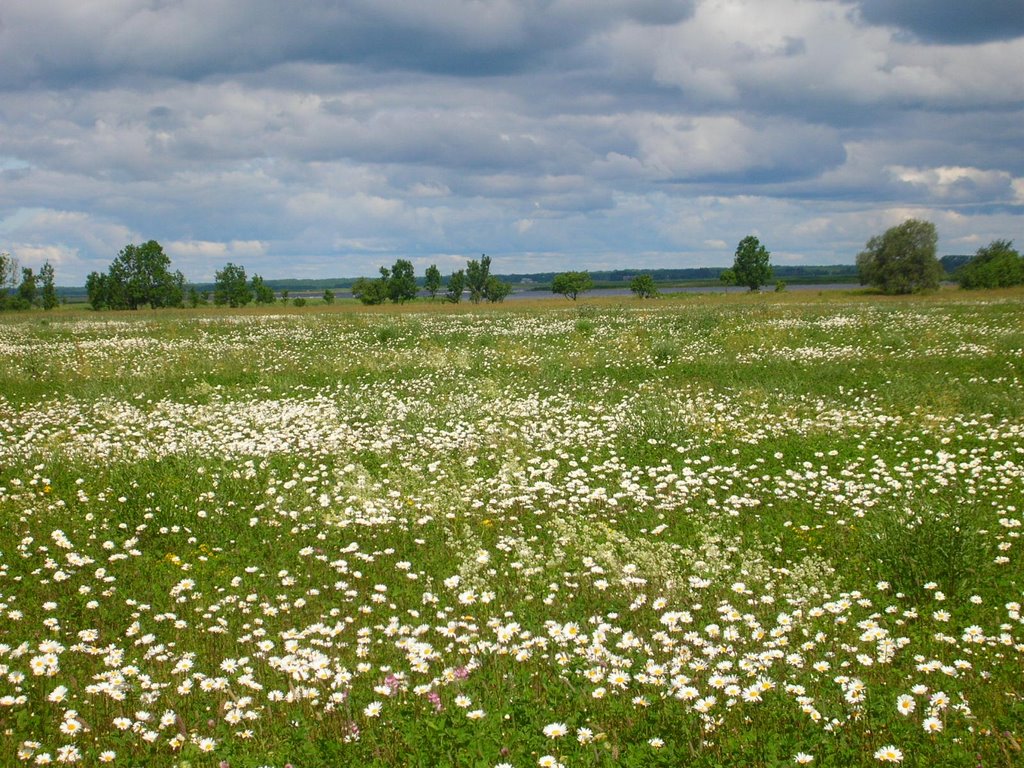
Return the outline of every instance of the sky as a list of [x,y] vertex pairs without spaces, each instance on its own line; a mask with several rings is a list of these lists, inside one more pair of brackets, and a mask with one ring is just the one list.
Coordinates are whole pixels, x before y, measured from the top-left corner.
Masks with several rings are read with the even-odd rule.
[[59,285],[81,285],[90,271],[104,271],[124,245],[156,239],[189,280],[207,281],[228,261],[268,278],[369,276],[401,257],[448,273],[486,252],[496,273],[731,265],[737,242],[753,233],[771,251],[773,264],[851,264],[868,239],[909,218],[931,220],[939,233],[939,255],[971,253],[995,239],[1024,240],[1024,0],[246,0],[4,0],[0,5],[0,246],[26,266],[54,265]]

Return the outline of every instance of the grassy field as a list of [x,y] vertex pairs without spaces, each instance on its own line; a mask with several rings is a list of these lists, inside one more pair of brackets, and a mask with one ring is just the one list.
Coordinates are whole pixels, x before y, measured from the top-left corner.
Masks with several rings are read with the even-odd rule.
[[520,301],[499,306],[318,307],[241,311],[25,314],[0,322],[0,765],[291,766],[820,766],[1008,766],[1024,764],[1024,560],[1024,292],[950,293],[898,300],[853,294],[691,295],[653,301]]

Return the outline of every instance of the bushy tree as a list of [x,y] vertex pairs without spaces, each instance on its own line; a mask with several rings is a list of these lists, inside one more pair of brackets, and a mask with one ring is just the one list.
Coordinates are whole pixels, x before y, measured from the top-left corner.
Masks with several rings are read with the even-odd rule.
[[56,292],[55,281],[55,271],[53,266],[47,261],[41,266],[39,277],[41,285],[41,303],[44,310],[51,310],[58,306],[59,300]]
[[737,278],[735,272],[732,268],[723,269],[719,276],[720,281],[723,285],[730,286],[737,285]]
[[641,299],[650,298],[656,296],[658,292],[653,277],[649,274],[645,273],[634,276],[630,283],[630,288],[631,292]]
[[361,301],[364,305],[374,305],[381,304],[388,299],[387,280],[385,276],[387,270],[382,268],[382,277],[378,279],[371,279],[363,277],[356,279],[351,288],[353,296]]
[[768,283],[772,276],[772,270],[769,251],[762,245],[757,237],[750,235],[740,241],[735,252],[734,263],[732,269],[736,284],[747,286],[751,291],[755,291]]
[[472,303],[478,303],[483,300],[496,303],[504,300],[511,292],[511,285],[503,282],[490,274],[491,258],[483,254],[479,260],[468,260],[465,272],[465,286],[469,291]]
[[487,301],[493,303],[501,303],[511,293],[512,289],[511,284],[501,281],[494,275],[490,275],[486,281],[484,295]]
[[169,259],[158,242],[151,240],[141,245],[130,244],[124,247],[111,264],[106,274],[94,272],[87,277],[86,287],[90,305],[95,309],[137,309],[148,304],[151,308],[184,306],[185,284],[184,277],[180,271],[171,272]]
[[560,273],[555,275],[552,282],[552,292],[563,295],[575,301],[580,294],[593,288],[593,281],[588,272],[584,271],[569,271],[571,272]]
[[325,304],[333,304],[335,300],[335,294],[333,290],[329,288],[325,288],[322,299]]
[[417,289],[413,266],[410,261],[403,259],[398,259],[393,266],[387,279],[387,289],[389,298],[396,303],[403,303],[416,297]]
[[960,287],[968,289],[1007,287],[1024,283],[1024,261],[1021,256],[1013,247],[1012,241],[1004,240],[995,240],[985,247],[979,249],[974,257],[958,271]]
[[452,273],[448,280],[446,290],[445,299],[452,303],[460,303],[465,287],[465,270],[459,270]]
[[251,302],[253,298],[253,294],[248,282],[244,266],[239,265],[229,262],[220,270],[215,273],[214,298],[214,303],[219,306],[227,305],[233,308],[244,306]]
[[441,274],[436,264],[428,266],[425,272],[425,288],[429,294],[431,299],[435,298],[441,286]]
[[856,257],[861,283],[875,287],[887,294],[903,294],[937,289],[943,270],[936,257],[937,235],[935,227],[931,222],[909,219],[902,224],[889,229],[882,235],[873,237],[867,242],[865,250]]
[[259,305],[275,303],[276,299],[273,289],[267,284],[261,276],[254,274],[251,279],[250,284],[250,290],[254,303]]
[[491,261],[490,257],[483,254],[479,260],[468,260],[465,272],[465,282],[470,294],[470,300],[474,303],[479,303],[485,297],[487,280],[488,280]]
[[0,252],[0,309],[12,306],[11,298],[9,296],[9,292],[17,286],[20,269],[17,261],[10,253],[4,252]]
[[22,268],[22,279],[17,292],[17,297],[19,308],[26,309],[36,305],[38,297],[38,293],[36,277],[32,269],[28,267]]

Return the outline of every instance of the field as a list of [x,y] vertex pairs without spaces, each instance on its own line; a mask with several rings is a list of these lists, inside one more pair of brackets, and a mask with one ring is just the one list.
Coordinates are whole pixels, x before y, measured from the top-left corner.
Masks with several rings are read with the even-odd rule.
[[329,308],[191,312],[26,314],[0,323],[0,765],[317,766],[871,766],[1008,766],[1024,764],[1024,559],[1024,293],[950,293],[904,299],[842,295],[685,296],[648,302],[518,302],[492,307]]

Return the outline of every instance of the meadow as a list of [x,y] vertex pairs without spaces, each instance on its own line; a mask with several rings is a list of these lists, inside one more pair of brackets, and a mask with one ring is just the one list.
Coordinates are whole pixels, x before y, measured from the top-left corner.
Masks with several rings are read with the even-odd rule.
[[496,306],[409,305],[405,307],[29,314],[0,319],[0,765],[226,766],[230,768],[347,766],[866,766],[1008,766],[1024,764],[1024,560],[1024,292],[947,292],[923,298],[822,294],[687,296],[658,300],[512,302]]

